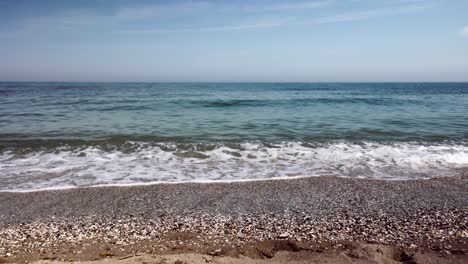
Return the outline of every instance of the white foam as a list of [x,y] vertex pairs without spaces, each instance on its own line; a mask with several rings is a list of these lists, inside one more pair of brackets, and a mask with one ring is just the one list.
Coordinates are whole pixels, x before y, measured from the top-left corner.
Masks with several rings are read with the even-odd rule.
[[[89,147],[83,150],[62,149],[55,151],[37,151],[18,157],[8,151],[0,154],[0,191],[23,191],[77,187],[83,186],[151,184],[161,182],[198,182],[273,179],[296,177],[329,175],[386,179],[402,179],[425,178],[456,175],[461,168],[468,167],[468,147],[464,145],[422,145],[414,143],[390,144],[371,143],[355,144],[344,142],[338,142],[317,146],[310,146],[296,142],[287,142],[271,146],[258,143],[245,143],[240,145],[240,149],[219,145],[208,151],[197,151],[206,158],[181,157],[179,152],[187,152],[172,144],[151,145],[144,143],[133,143],[138,149],[129,153],[118,151],[105,151],[96,147]],[[167,152],[167,148],[174,149]]]

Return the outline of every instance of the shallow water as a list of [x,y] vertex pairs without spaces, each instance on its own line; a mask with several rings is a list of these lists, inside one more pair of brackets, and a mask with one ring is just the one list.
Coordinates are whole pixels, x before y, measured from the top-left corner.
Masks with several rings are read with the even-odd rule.
[[402,179],[457,175],[468,163],[468,83],[170,83],[0,83],[0,190],[29,190],[112,184],[135,184],[153,182],[231,180],[328,175],[371,178]]

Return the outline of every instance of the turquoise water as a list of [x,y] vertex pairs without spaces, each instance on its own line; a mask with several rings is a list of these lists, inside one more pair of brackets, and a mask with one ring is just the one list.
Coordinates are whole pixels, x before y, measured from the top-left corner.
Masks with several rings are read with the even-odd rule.
[[26,190],[73,187],[107,184],[135,184],[172,181],[234,180],[326,175],[397,179],[454,175],[468,165],[468,83],[0,83],[0,190]]
[[244,84],[232,83],[158,84],[28,83],[0,83],[0,139],[21,138],[64,138],[93,139],[114,136],[147,136],[159,140],[196,142],[262,140],[270,141],[285,140],[299,140],[304,141],[344,139],[349,140],[420,140],[467,139],[468,129],[468,84],[447,83],[443,84],[429,83],[401,84],[394,83],[376,84],[371,83],[361,84],[272,84],[258,83]]

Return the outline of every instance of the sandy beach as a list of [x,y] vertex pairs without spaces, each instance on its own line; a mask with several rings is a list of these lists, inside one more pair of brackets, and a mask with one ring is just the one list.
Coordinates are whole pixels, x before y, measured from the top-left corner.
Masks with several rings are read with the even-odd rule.
[[98,261],[109,260],[125,263],[141,262],[172,263],[263,263],[267,260],[281,262],[312,263],[325,259],[332,263],[431,263],[462,263],[468,259],[468,176],[437,178],[426,180],[394,181],[325,177],[315,177],[298,179],[221,183],[188,183],[122,187],[98,187],[18,193],[0,192],[0,253],[2,262]]

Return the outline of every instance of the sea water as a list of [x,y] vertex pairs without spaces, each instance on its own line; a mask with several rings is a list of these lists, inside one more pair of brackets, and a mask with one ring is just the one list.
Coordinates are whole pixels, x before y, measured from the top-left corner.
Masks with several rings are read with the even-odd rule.
[[400,180],[460,175],[468,166],[468,83],[0,83],[0,191],[27,191],[44,189],[104,185],[129,185],[165,182],[258,180],[329,175],[379,179]]

